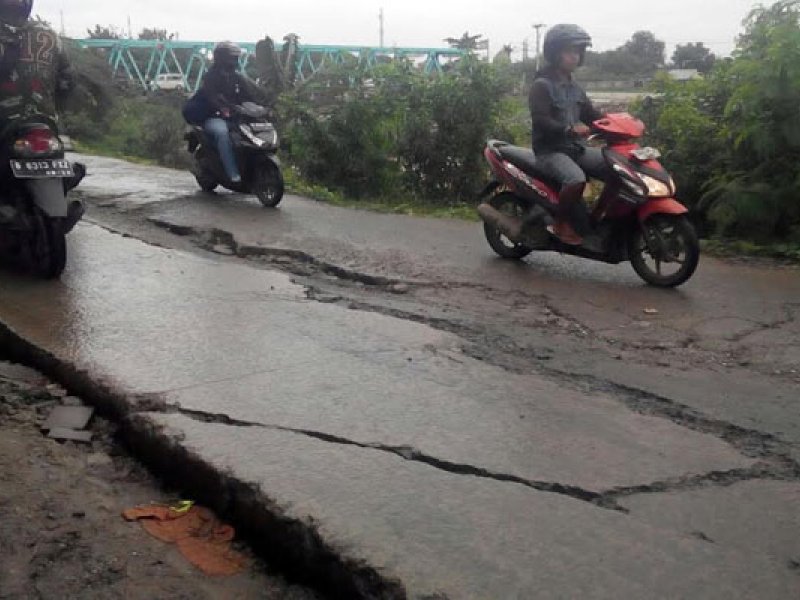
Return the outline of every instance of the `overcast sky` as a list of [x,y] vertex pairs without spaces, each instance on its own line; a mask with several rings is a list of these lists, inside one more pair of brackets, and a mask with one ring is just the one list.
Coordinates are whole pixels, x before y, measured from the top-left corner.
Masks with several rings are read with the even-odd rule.
[[290,32],[299,33],[302,43],[319,44],[378,45],[378,13],[381,6],[385,9],[386,45],[440,47],[447,36],[458,36],[466,31],[484,34],[490,39],[493,52],[508,43],[519,49],[524,38],[534,39],[531,24],[538,23],[576,22],[583,25],[595,38],[595,48],[602,50],[619,46],[636,30],[645,29],[653,31],[670,46],[691,41],[703,41],[720,55],[730,52],[743,19],[756,2],[752,0],[674,0],[655,2],[640,0],[553,0],[547,1],[497,0],[303,0],[150,0],[100,2],[96,0],[35,0],[34,11],[60,27],[60,14],[63,10],[66,32],[73,37],[84,37],[86,29],[98,23],[126,29],[129,14],[136,32],[144,27],[157,27],[179,32],[181,39],[208,41],[227,39],[244,42],[257,40],[268,34],[277,39]]

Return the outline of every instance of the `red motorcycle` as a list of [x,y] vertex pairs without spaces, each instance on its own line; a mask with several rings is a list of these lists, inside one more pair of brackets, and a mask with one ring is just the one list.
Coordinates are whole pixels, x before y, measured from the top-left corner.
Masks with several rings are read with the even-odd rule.
[[[486,237],[493,250],[503,258],[520,259],[535,251],[554,251],[613,264],[630,261],[637,274],[649,284],[660,287],[677,287],[690,279],[698,267],[700,252],[698,237],[688,218],[688,210],[674,198],[676,191],[673,179],[659,162],[660,152],[654,148],[642,147],[635,141],[644,135],[645,125],[627,113],[609,115],[593,124],[594,135],[589,140],[594,143],[605,143],[603,151],[610,173],[591,216],[592,223],[602,242],[602,253],[563,243],[548,230],[559,210],[558,186],[537,168],[535,153],[530,150],[490,139],[484,153],[495,178],[481,195],[482,203],[477,210],[485,223]],[[521,221],[526,225],[520,232]]]

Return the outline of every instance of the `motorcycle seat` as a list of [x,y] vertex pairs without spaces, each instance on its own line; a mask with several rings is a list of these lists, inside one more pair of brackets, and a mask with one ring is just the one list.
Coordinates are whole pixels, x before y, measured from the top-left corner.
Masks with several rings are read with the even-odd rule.
[[535,153],[531,149],[511,145],[497,143],[495,147],[503,158],[530,176],[553,186],[555,182],[549,175],[541,171],[538,167]]

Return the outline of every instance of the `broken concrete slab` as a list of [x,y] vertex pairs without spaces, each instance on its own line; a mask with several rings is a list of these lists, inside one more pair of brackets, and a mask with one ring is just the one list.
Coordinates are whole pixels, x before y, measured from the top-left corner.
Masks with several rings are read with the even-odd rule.
[[59,429],[63,428],[77,430],[82,430],[87,426],[94,412],[94,408],[83,406],[56,406],[50,414],[42,427],[44,431],[55,429]]
[[622,499],[620,503],[631,511],[632,516],[657,527],[696,536],[715,544],[772,557],[777,563],[787,568],[792,564],[800,564],[800,481],[771,481],[757,480],[737,483],[727,487],[713,487],[669,493],[637,495]]
[[217,254],[228,256],[233,256],[235,253],[234,249],[227,245],[221,244],[215,244],[211,249],[211,251]]
[[58,441],[72,441],[84,443],[91,443],[93,435],[91,431],[81,431],[64,427],[55,427],[50,429],[48,437]]
[[46,388],[48,394],[56,398],[63,398],[67,396],[68,392],[64,388],[57,384],[49,384]]
[[234,473],[237,480],[257,485],[280,520],[290,519],[319,534],[337,555],[374,567],[381,578],[401,580],[410,598],[439,597],[458,598],[701,598],[705,599],[788,598],[800,594],[800,578],[760,554],[706,542],[643,522],[636,518],[559,495],[532,490],[522,485],[448,472],[379,451],[319,440],[304,434],[206,423],[178,415],[150,415],[146,417],[166,429],[164,433],[222,473]]
[[5,379],[14,382],[21,383],[33,386],[41,386],[46,384],[46,380],[42,374],[34,370],[24,366],[4,361],[0,361],[0,379]]

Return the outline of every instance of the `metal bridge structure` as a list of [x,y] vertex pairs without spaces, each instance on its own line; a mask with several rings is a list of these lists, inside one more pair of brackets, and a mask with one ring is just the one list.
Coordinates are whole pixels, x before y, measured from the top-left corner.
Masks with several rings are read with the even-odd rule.
[[[182,76],[184,90],[196,91],[210,65],[215,42],[163,41],[120,39],[84,39],[75,41],[80,47],[102,51],[106,56],[115,77],[124,77],[147,90],[160,75],[173,74]],[[427,74],[440,73],[448,62],[464,56],[464,51],[450,48],[385,48],[354,46],[333,46],[299,45],[297,49],[296,68],[296,79],[301,82],[310,79],[326,66],[354,64],[370,69],[386,62],[401,59],[413,60]],[[256,43],[240,43],[244,52],[240,64],[243,71],[255,60]],[[275,52],[283,51],[283,44],[275,43]]]

